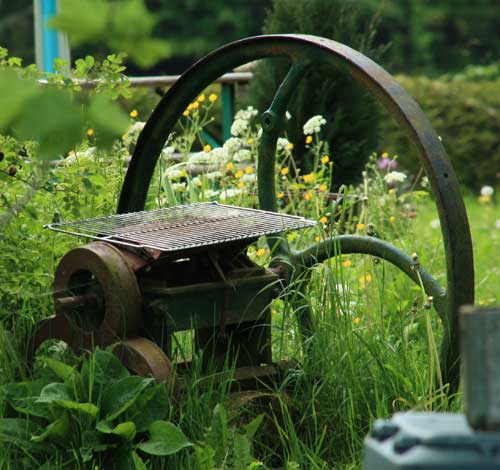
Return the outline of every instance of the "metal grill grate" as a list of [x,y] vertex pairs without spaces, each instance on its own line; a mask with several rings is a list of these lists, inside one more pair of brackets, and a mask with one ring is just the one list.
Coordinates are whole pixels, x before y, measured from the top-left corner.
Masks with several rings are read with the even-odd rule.
[[114,215],[105,217],[65,223],[55,223],[44,226],[53,230],[69,234],[107,241],[111,243],[142,248],[148,248],[165,252],[175,252],[208,246],[213,246],[243,240],[251,240],[263,235],[273,234],[292,229],[299,229],[315,225],[316,222],[297,216],[288,215],[209,202],[184,205],[148,211]]

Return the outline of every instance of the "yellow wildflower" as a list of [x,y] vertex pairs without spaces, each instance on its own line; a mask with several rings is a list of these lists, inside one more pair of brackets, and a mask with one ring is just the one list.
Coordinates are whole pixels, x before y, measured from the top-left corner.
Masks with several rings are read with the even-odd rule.
[[183,116],[187,116],[185,117],[189,116],[190,111],[188,110],[190,109],[186,109],[183,113]]
[[306,138],[305,143],[307,144],[311,144],[313,140],[312,136],[310,135],[309,134]]
[[250,137],[250,138],[247,139],[247,143],[248,145],[252,145],[254,143],[254,139]]
[[352,262],[348,259],[347,259],[342,262],[343,267],[347,268],[351,266],[352,264]]
[[312,197],[310,193],[311,192],[307,192],[304,194],[304,198],[306,201],[310,201]]
[[329,157],[328,155],[324,155],[321,159],[321,163],[323,164],[327,164],[329,161]]
[[206,144],[203,148],[204,152],[208,153],[209,152],[213,149],[212,148],[209,144]]
[[320,223],[322,224],[326,224],[328,220],[326,216],[322,216],[319,220]]
[[368,274],[364,276],[361,276],[358,280],[360,284],[363,284],[367,282],[371,282],[372,281],[372,277],[371,274]]
[[241,189],[245,187],[245,183],[242,181],[240,181],[237,186],[240,190]]
[[481,204],[486,204],[490,202],[491,200],[491,196],[487,195],[480,195],[478,199]]
[[210,102],[215,102],[217,99],[217,95],[215,93],[211,93],[213,94],[210,94],[208,98]]
[[294,146],[294,144],[292,143],[288,143],[287,145],[287,149],[292,150],[293,150]]
[[392,223],[394,223],[396,219],[396,217],[394,216],[390,216],[389,218],[389,222]]
[[283,175],[287,175],[289,172],[289,168],[287,167],[281,169],[281,174]]
[[130,117],[135,118],[138,116],[138,111],[134,109],[135,110],[133,110],[129,113]]
[[180,170],[179,176],[182,177],[186,177],[187,175],[187,173],[185,169],[184,168]]
[[205,96],[204,94],[200,94],[198,97],[198,102],[204,102],[205,100]]
[[187,108],[187,110],[192,110],[193,109],[193,105],[194,104],[190,103]]
[[245,169],[245,173],[248,174],[252,174],[253,172],[253,168],[251,166],[247,166]]
[[358,223],[357,225],[356,223],[356,228],[357,230],[361,230],[365,229],[366,225],[367,224],[362,223]]
[[354,317],[352,321],[353,321],[354,325],[359,325],[361,321],[360,317],[356,317],[358,316]]
[[89,128],[89,130],[88,128],[86,132],[87,136],[89,136],[90,137],[94,135],[94,130],[91,128]]
[[197,100],[195,103],[194,101],[191,105],[192,109],[196,109],[199,108],[199,103]]
[[393,188],[389,189],[388,193],[392,195],[395,194],[396,194],[397,191],[396,188]]
[[257,256],[264,256],[266,251],[264,248],[259,248],[257,251]]
[[285,198],[284,197],[285,195],[283,191],[282,191],[278,193],[277,196],[279,199]]
[[309,183],[314,181],[315,177],[314,173],[309,173],[311,174],[304,175],[303,178],[304,182]]
[[384,152],[381,154],[381,158],[385,159],[389,157],[389,153],[388,152]]
[[319,186],[319,190],[323,192],[326,191],[327,191],[328,187],[326,184],[322,184]]
[[320,236],[316,236],[315,239],[316,242],[320,242],[321,241],[321,237]]
[[235,177],[239,179],[240,178],[244,175],[243,171],[242,170],[238,170],[235,174]]
[[229,171],[233,169],[234,168],[234,164],[232,162],[228,162],[225,167],[226,167],[226,170],[230,170]]

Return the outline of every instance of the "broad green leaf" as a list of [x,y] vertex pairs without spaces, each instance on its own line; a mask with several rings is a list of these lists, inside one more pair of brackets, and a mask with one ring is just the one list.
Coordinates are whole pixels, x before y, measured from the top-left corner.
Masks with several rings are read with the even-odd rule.
[[49,384],[43,388],[38,399],[37,398],[37,403],[52,403],[59,400],[68,401],[72,401],[73,397],[71,396],[69,391],[65,384],[59,383],[53,383]]
[[53,404],[67,410],[86,414],[93,418],[97,416],[99,412],[99,408],[95,405],[91,403],[80,403],[75,401],[65,400],[55,400]]
[[52,358],[46,357],[39,357],[38,359],[40,360],[48,367],[63,381],[68,380],[75,371],[74,367],[68,365],[61,361],[56,360]]
[[109,8],[106,1],[100,0],[60,0],[59,13],[51,19],[49,25],[52,27],[68,33],[71,43],[75,46],[89,41],[93,41],[97,40],[106,34]]
[[134,422],[138,432],[145,432],[153,422],[158,420],[162,420],[167,417],[169,400],[165,384],[157,384],[152,387],[144,391],[127,411],[126,419]]
[[248,437],[253,438],[260,426],[263,420],[264,416],[264,414],[260,414],[247,424],[244,427],[245,432]]
[[149,428],[151,438],[149,441],[143,442],[138,445],[138,448],[142,451],[151,455],[162,456],[172,455],[178,452],[184,448],[194,446],[192,444],[181,430],[172,423],[165,421],[155,421]]
[[71,437],[70,432],[70,421],[68,413],[64,412],[61,417],[52,423],[48,425],[42,433],[38,434],[32,436],[31,440],[35,442],[42,442],[47,439],[55,442],[56,444],[67,441]]
[[37,403],[37,399],[43,387],[41,383],[35,381],[33,382],[24,382],[9,384],[2,387],[2,394],[13,409],[20,413],[48,419],[52,419],[52,414],[47,404],[43,403]]
[[96,95],[91,102],[88,111],[88,119],[92,124],[96,132],[97,140],[102,147],[110,147],[115,140],[124,134],[130,124],[129,119],[118,105],[102,95]]
[[154,379],[147,379],[136,376],[130,376],[119,380],[109,385],[103,392],[101,407],[106,420],[111,421],[127,410],[135,401],[143,391],[154,383]]
[[26,107],[28,102],[41,94],[41,90],[34,81],[25,80],[20,78],[17,72],[10,70],[0,69],[0,90],[2,90],[0,94],[0,133],[6,133],[12,125],[14,119],[26,111]]
[[250,440],[247,435],[240,434],[239,432],[234,433],[233,448],[233,468],[237,468],[246,469],[250,464],[254,460],[251,454],[251,444]]
[[23,419],[5,418],[0,420],[0,442],[14,445],[24,450],[27,450],[33,452],[49,452],[52,450],[51,446],[46,446],[31,441],[31,436],[39,432],[40,428],[32,421]]
[[135,470],[147,470],[146,464],[144,462],[135,450],[133,451],[132,452],[132,457],[133,463],[135,467]]
[[17,116],[12,125],[15,135],[22,140],[36,140],[39,144],[38,152],[41,157],[54,159],[59,155],[67,153],[71,149],[81,140],[84,124],[81,106],[77,105],[72,99],[69,90],[62,90],[51,87],[44,87],[43,92],[33,97],[26,103],[22,114]]
[[82,377],[86,386],[90,383],[99,384],[108,384],[117,380],[130,376],[130,374],[120,361],[115,355],[108,351],[97,349],[96,350],[93,355],[82,365]]
[[216,450],[216,461],[221,463],[228,444],[228,422],[226,410],[224,408],[222,404],[217,404],[214,409],[212,415],[211,424],[209,429],[205,436],[207,443]]
[[136,434],[136,427],[134,423],[130,421],[124,422],[114,426],[110,423],[106,421],[101,421],[96,425],[96,429],[100,432],[104,434],[111,434],[119,436],[126,440],[131,441],[133,440]]

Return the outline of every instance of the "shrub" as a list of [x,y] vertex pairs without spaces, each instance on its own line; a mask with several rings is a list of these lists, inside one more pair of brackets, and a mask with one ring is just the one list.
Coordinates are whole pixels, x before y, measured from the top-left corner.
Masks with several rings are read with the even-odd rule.
[[[500,80],[474,82],[459,80],[448,81],[441,79],[434,80],[423,77],[398,76],[398,80],[418,102],[441,137],[455,169],[459,182],[463,185],[475,190],[486,184],[494,186],[499,182],[500,155]],[[409,149],[408,142],[399,125],[388,119],[381,119],[381,142],[383,150],[400,154],[399,161],[407,169],[416,173],[420,165],[413,148]]]
[[[334,185],[347,184],[357,181],[370,154],[376,146],[377,132],[377,118],[376,107],[370,95],[354,83],[351,76],[339,69],[316,63],[300,84],[288,108],[292,116],[287,125],[287,133],[296,150],[296,161],[306,171],[310,169],[311,155],[305,147],[302,125],[311,117],[318,114],[324,116],[328,122],[324,134],[332,152],[335,168]],[[355,2],[336,0],[306,0],[299,2],[292,0],[274,0],[272,9],[268,13],[263,29],[263,33],[289,33],[312,34],[333,39],[350,46],[372,57],[379,55],[371,46],[374,28],[372,24],[362,28]],[[262,111],[267,109],[278,86],[284,77],[289,66],[286,60],[262,61],[258,66],[250,90],[252,102]]]

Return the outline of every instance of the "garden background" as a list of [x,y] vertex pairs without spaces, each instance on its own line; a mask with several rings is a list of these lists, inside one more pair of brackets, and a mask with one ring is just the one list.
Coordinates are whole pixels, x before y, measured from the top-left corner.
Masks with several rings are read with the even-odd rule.
[[[60,64],[60,73],[47,78],[31,67],[21,69],[26,81],[45,78],[54,86],[43,96],[29,86],[17,87],[13,73],[34,61],[33,12],[32,1],[0,2],[0,47],[0,69],[6,73],[0,77],[0,247],[0,386],[0,468],[215,468],[360,469],[362,442],[373,420],[404,409],[461,410],[461,392],[451,401],[439,380],[438,345],[443,329],[428,297],[401,273],[379,260],[358,255],[338,257],[313,270],[306,300],[313,310],[317,331],[306,352],[297,338],[294,315],[284,298],[273,302],[273,348],[281,357],[294,357],[299,365],[281,386],[239,401],[229,394],[229,381],[200,386],[201,361],[187,380],[189,391],[174,400],[164,388],[131,376],[103,350],[82,361],[56,343],[41,351],[33,377],[26,367],[27,340],[35,322],[53,313],[51,293],[54,271],[62,255],[79,241],[42,229],[45,223],[114,213],[125,170],[139,133],[159,98],[157,91],[129,90],[125,76],[178,74],[208,52],[228,42],[263,32],[316,34],[337,40],[365,53],[389,71],[419,103],[440,136],[456,170],[469,213],[475,253],[477,304],[497,305],[500,270],[494,255],[500,251],[500,209],[497,202],[500,174],[500,10],[495,0],[403,1],[278,0],[144,1],[66,0],[66,14],[60,17],[57,25],[71,35],[74,77],[103,80],[97,90],[87,91],[66,80],[66,64]],[[418,255],[418,262],[445,284],[444,255],[437,212],[424,174],[404,134],[383,110],[340,73],[324,84],[327,71],[318,66],[307,78],[290,107],[291,118],[276,150],[279,209],[319,221],[319,228],[299,238],[291,233],[289,242],[298,247],[342,233],[376,236]],[[210,199],[254,207],[256,203],[255,161],[260,137],[258,116],[267,106],[285,69],[280,65],[255,64],[253,83],[238,88],[233,138],[215,150],[202,139],[201,127],[220,139],[220,89],[213,85],[187,108],[175,138],[165,148],[148,201],[148,208]],[[272,255],[262,239],[249,251],[252,260],[264,265]],[[340,190],[352,203],[337,207],[328,196]],[[189,338],[180,338],[179,355],[190,354]],[[200,175],[188,171],[191,165],[208,166]]]

